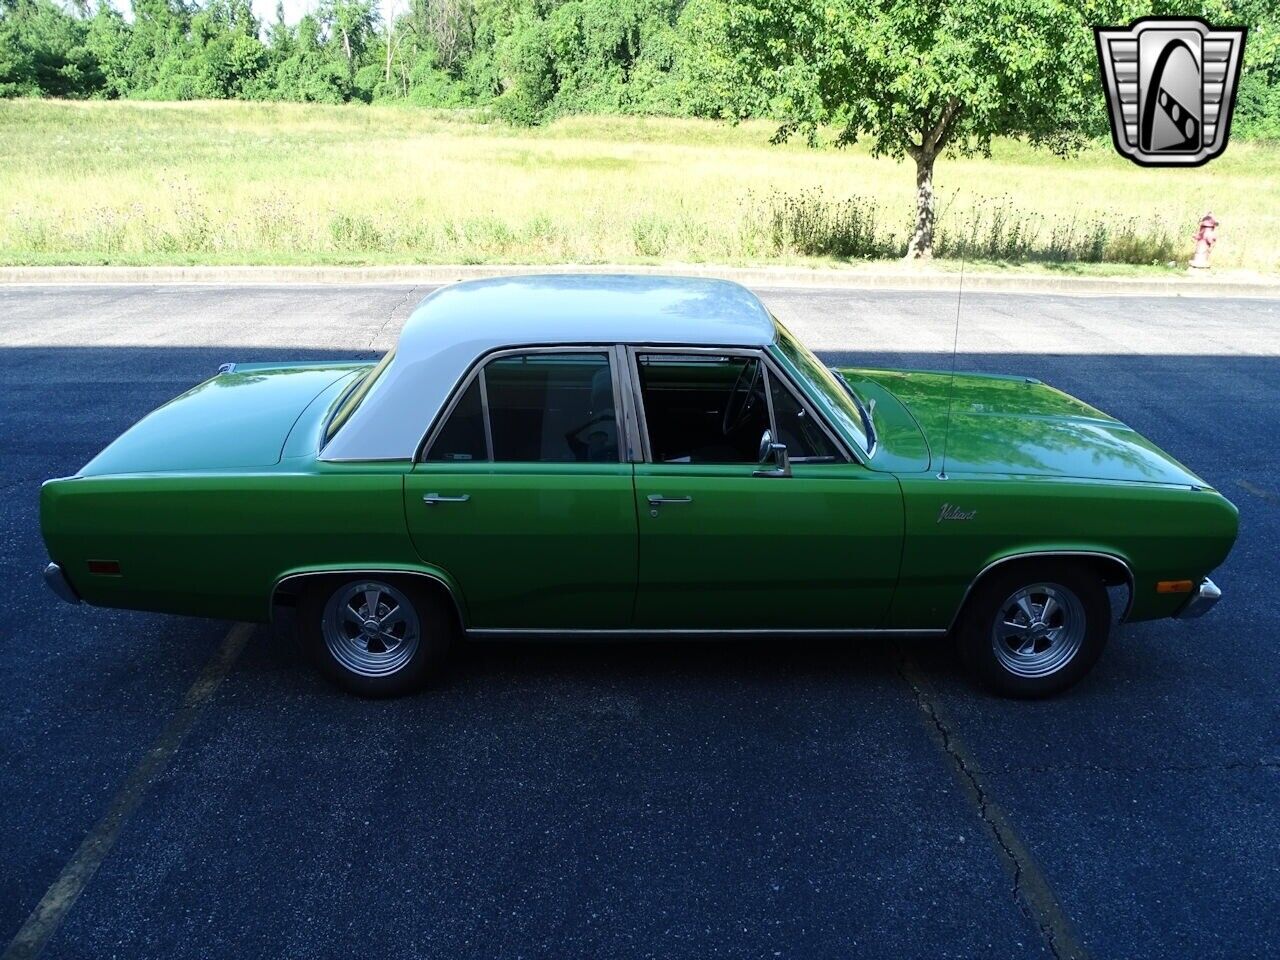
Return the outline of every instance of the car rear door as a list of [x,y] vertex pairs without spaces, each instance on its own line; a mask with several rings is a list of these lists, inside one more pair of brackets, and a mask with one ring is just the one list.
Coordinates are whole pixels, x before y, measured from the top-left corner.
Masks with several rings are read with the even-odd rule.
[[[639,395],[646,462],[636,464],[636,505],[639,521],[639,580],[636,608],[637,628],[676,630],[851,630],[884,627],[898,576],[903,532],[903,500],[897,479],[850,461],[832,434],[761,354],[747,351],[662,352],[633,350],[631,372]],[[793,457],[789,476],[768,476],[771,464],[760,464],[760,439],[767,428],[770,440],[786,442]],[[753,378],[757,395],[744,420],[737,410]],[[750,363],[760,364],[758,377],[751,372]],[[724,400],[734,389],[740,400]]]
[[633,470],[619,449],[615,351],[611,348],[545,348],[505,351],[488,359],[463,385],[405,482],[405,508],[409,532],[422,559],[446,572],[460,588],[470,629],[607,629],[628,626],[632,613],[637,573]]

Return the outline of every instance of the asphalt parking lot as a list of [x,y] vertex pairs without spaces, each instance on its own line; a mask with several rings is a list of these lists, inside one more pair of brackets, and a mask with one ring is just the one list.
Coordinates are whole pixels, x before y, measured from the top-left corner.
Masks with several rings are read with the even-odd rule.
[[[76,469],[143,413],[211,374],[220,362],[370,356],[388,345],[424,287],[0,287],[0,785],[0,947],[11,957],[549,957],[1246,957],[1270,955],[1280,938],[1280,599],[1280,301],[966,296],[957,367],[1037,376],[1124,419],[1189,465],[1240,506],[1241,540],[1215,578],[1226,596],[1204,620],[1123,625],[1091,677],[1064,697],[1036,704],[995,700],[970,688],[945,643],[478,644],[463,650],[441,689],[403,701],[366,703],[333,691],[305,666],[286,623],[240,631],[232,624],[64,605],[42,586],[38,482]],[[829,361],[945,368],[954,333],[955,297],[932,293],[772,290],[761,295]]]

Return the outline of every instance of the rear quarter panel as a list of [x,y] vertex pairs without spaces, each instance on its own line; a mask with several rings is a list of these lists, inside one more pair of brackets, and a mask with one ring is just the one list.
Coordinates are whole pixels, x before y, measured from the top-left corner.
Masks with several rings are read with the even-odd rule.
[[[1187,596],[1155,593],[1156,581],[1204,578],[1226,558],[1239,529],[1237,508],[1214,491],[1132,483],[1036,478],[951,475],[946,481],[930,476],[901,476],[906,515],[902,575],[891,613],[894,626],[904,628],[948,627],[973,579],[987,566],[1006,557],[1035,552],[1080,551],[1112,554],[1128,564],[1136,581],[1128,620],[1144,620],[1172,616]],[[963,515],[973,510],[973,519],[939,519],[945,503]]]
[[[85,601],[99,605],[224,618],[262,621],[269,616],[269,596],[278,577],[296,570],[348,565],[421,565],[407,536],[402,503],[403,466],[246,473],[174,474],[71,478],[47,482],[42,489],[41,526],[51,559],[62,565],[71,584]],[[89,574],[88,560],[117,560],[120,576]]]

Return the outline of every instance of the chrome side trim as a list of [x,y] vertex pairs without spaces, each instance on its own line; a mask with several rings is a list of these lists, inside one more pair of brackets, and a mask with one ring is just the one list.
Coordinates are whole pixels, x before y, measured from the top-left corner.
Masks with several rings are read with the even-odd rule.
[[707,638],[786,637],[790,636],[848,638],[879,636],[941,636],[946,634],[946,630],[934,628],[924,629],[833,628],[829,629],[800,628],[796,629],[774,628],[709,629],[701,628],[679,629],[647,629],[623,628],[589,629],[499,628],[473,628],[465,631],[467,637],[478,639],[640,639]]
[[447,592],[454,607],[460,627],[466,631],[466,622],[461,605],[450,584],[441,576],[425,571],[400,569],[353,566],[291,574],[284,576],[276,581],[269,596],[268,611],[268,621],[274,620],[272,614],[277,604],[277,596],[283,586],[292,581],[324,576],[363,575],[372,575],[415,576],[429,579],[439,584]]
[[50,590],[61,599],[71,604],[79,604],[81,600],[66,578],[64,572],[58,563],[50,562],[43,571],[43,577]]
[[1087,557],[1111,561],[1120,565],[1126,574],[1129,594],[1126,607],[1120,618],[1120,623],[1126,621],[1132,609],[1136,591],[1134,575],[1127,561],[1118,555],[1095,551],[1071,550],[1059,550],[1057,551],[1033,551],[1015,554],[998,559],[985,566],[970,582],[953,616],[947,632],[954,629],[974,587],[984,576],[996,567],[1011,561],[1040,558],[1069,557]]
[[1174,616],[1179,619],[1193,619],[1204,615],[1221,599],[1222,593],[1219,587],[1208,577],[1201,581],[1196,590],[1182,607]]
[[233,373],[236,369],[237,364],[234,362],[228,362],[220,365],[217,371],[218,375]]

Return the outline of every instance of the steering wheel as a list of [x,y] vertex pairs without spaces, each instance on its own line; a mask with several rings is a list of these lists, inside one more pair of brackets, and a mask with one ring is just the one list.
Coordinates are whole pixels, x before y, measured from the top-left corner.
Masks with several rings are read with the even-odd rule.
[[[579,462],[593,462],[603,459],[609,459],[611,432],[605,428],[606,424],[613,425],[617,422],[613,411],[608,411],[592,418],[585,423],[566,432],[564,436],[570,450]],[[616,431],[612,447],[613,459],[616,459]]]
[[[744,423],[753,411],[757,400],[757,388],[762,377],[762,363],[757,359],[753,359],[740,370],[734,383],[725,407],[722,423],[722,434],[728,436]],[[750,380],[743,393],[743,385],[750,370]]]

